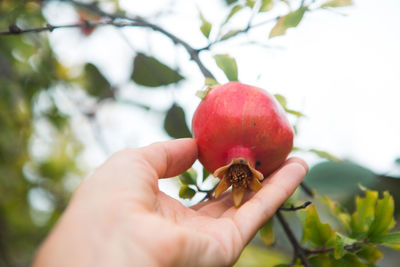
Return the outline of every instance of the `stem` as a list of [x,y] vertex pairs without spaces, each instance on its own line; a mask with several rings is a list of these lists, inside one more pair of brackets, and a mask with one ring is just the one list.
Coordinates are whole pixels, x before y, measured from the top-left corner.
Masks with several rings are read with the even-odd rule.
[[[242,30],[238,32],[233,36],[235,36],[247,33],[251,30],[256,28],[267,24],[278,20],[281,17],[279,16],[254,24],[250,25],[250,24]],[[219,43],[221,43],[230,39],[230,38],[222,40],[222,39],[215,40],[215,41],[208,44],[208,45],[198,49],[196,50],[199,52],[206,50],[208,50],[213,46]]]
[[[306,255],[321,254],[330,252],[334,251],[334,248],[330,248],[312,249],[307,249],[303,248],[303,252],[304,251]],[[344,246],[344,249],[349,252],[354,253],[362,249],[360,241],[352,244]]]
[[313,203],[311,201],[307,201],[305,202],[301,205],[299,206],[295,206],[291,205],[290,207],[280,207],[279,210],[282,211],[294,211],[302,209],[304,209],[311,204]]
[[293,247],[294,251],[295,258],[299,257],[304,265],[306,267],[311,267],[311,266],[307,258],[304,250],[298,242],[288,224],[284,218],[281,214],[279,210],[275,213],[286,234]]
[[314,197],[314,194],[311,188],[307,186],[304,182],[301,182],[300,185],[301,188],[308,196],[313,197]]
[[203,199],[200,200],[199,203],[207,199],[211,199],[212,197],[212,195],[215,190],[217,186],[216,184],[212,189],[208,190],[205,190],[201,189],[196,183],[195,187],[196,186],[197,191],[202,193],[206,193],[206,194]]

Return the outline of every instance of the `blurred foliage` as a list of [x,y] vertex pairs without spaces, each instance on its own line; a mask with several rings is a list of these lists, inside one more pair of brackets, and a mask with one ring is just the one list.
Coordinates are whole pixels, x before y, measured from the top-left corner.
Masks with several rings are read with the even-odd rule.
[[[60,98],[68,97],[68,92],[78,88],[82,93],[81,98],[94,100],[94,105],[106,100],[115,101],[118,88],[109,82],[95,64],[88,62],[81,66],[79,74],[65,66],[60,62],[50,46],[47,32],[22,35],[0,35],[0,266],[25,266],[29,264],[38,246],[64,210],[74,189],[84,174],[78,162],[83,146],[78,142],[71,125],[72,115],[65,111],[60,103]],[[398,215],[400,208],[393,205],[400,202],[400,181],[387,176],[376,174],[366,168],[347,161],[342,161],[328,152],[315,149],[295,148],[329,160],[312,167],[305,181],[324,197],[317,197],[316,205],[299,212],[297,217],[302,223],[303,242],[311,249],[332,249],[327,253],[311,255],[310,260],[313,266],[371,266],[383,256],[377,244],[397,249],[400,242],[399,233],[388,233],[395,225],[393,216]],[[278,0],[220,0],[226,4],[226,14],[220,25],[212,24],[206,14],[200,13],[200,32],[207,38],[209,47],[218,42],[228,41],[250,29],[251,18],[247,28],[232,28],[231,21],[241,12],[251,10],[254,15],[268,12],[283,3],[288,9],[287,13],[276,18],[269,36],[274,37],[284,35],[289,28],[298,27],[310,8],[306,5],[294,6],[298,1]],[[144,88],[157,90],[171,87],[185,79],[177,68],[169,66],[153,56],[138,52],[134,57],[131,81]],[[42,13],[45,1],[25,0],[1,0],[0,5],[0,29],[5,31],[10,27],[26,28],[43,26],[47,23]],[[288,248],[279,249],[249,244],[235,266],[288,266]],[[178,138],[191,136],[184,108],[177,103],[173,103],[165,112],[163,128],[170,137]],[[187,200],[205,192],[200,189],[210,174],[204,168],[201,178],[191,169],[179,176],[181,185],[179,196]],[[229,81],[239,81],[238,68],[235,58],[227,54],[216,54],[213,59]],[[278,242],[279,237],[272,219],[261,228],[260,240],[269,246]],[[322,1],[315,9],[343,7],[352,4],[351,0]],[[301,112],[290,109],[283,95],[274,95],[285,111],[298,119],[305,116]],[[80,23],[86,20],[99,21],[100,14],[92,14],[76,8]],[[78,100],[75,110],[90,121],[95,120],[95,109],[85,111]],[[120,15],[125,13],[116,0],[104,0],[109,2]],[[205,88],[211,88],[219,83],[215,78],[205,78]],[[95,28],[89,27],[82,29],[84,37],[89,37]],[[335,220],[323,222],[327,211]],[[204,98],[210,89],[206,89],[198,94]],[[353,202],[354,194],[364,194]],[[357,184],[373,189],[365,190]],[[385,191],[380,198],[378,191]],[[325,205],[322,211],[318,204]],[[293,266],[303,266],[299,263]]]
[[[48,93],[58,80],[62,80],[58,72],[60,65],[52,52],[47,39],[40,35],[18,36],[0,37],[0,172],[0,266],[25,265],[29,262],[38,244],[43,238],[65,207],[68,197],[64,191],[55,192],[62,183],[61,179],[76,163],[72,159],[65,162],[59,158],[47,158],[40,161],[33,158],[29,150],[31,139],[35,132],[33,121],[40,119],[47,120],[58,135],[54,142],[70,139],[65,133],[69,130],[65,123],[66,117],[61,114],[53,102],[49,109],[42,113],[34,113],[34,107],[38,92]],[[5,30],[9,24],[28,25],[40,25],[45,22],[41,14],[41,6],[35,1],[1,1],[0,6],[0,27]],[[56,204],[49,214],[47,210],[40,210],[32,204],[29,198],[32,194],[44,199],[51,197]],[[33,216],[46,216],[46,222],[36,223]],[[32,170],[33,174],[28,175],[27,163],[37,166]]]
[[132,80],[136,82],[137,84],[149,87],[156,87],[163,86],[178,82],[184,78],[177,71],[172,69],[155,58],[150,56],[147,56],[139,52],[134,59],[134,66],[132,76]]
[[273,244],[275,240],[273,229],[273,220],[272,218],[266,222],[262,227],[259,232],[260,234],[260,238],[265,245],[269,246]]
[[188,126],[187,126],[185,114],[184,109],[178,105],[174,103],[171,107],[167,112],[164,122],[164,128],[168,134],[172,137],[177,138],[181,138],[190,137],[192,136]]
[[283,252],[279,250],[259,246],[250,244],[246,247],[242,253],[240,257],[234,266],[237,267],[273,267],[279,264],[284,263],[289,263],[290,259],[290,255]]
[[236,61],[235,59],[226,54],[222,54],[224,55],[215,55],[214,57],[217,65],[225,74],[229,81],[238,81],[238,71]]
[[297,27],[298,25],[301,21],[307,9],[307,7],[302,6],[304,7],[300,7],[298,10],[290,12],[286,15],[279,18],[276,24],[272,29],[269,35],[270,38],[281,35],[285,34],[287,29],[290,28]]

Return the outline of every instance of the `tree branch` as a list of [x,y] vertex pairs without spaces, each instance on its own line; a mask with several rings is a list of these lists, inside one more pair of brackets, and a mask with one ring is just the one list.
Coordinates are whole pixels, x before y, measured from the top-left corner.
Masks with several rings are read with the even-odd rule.
[[295,206],[291,205],[290,207],[283,207],[283,206],[278,209],[281,211],[294,211],[302,209],[304,209],[311,204],[313,203],[311,201],[307,201],[303,203],[303,204],[299,206]]
[[[205,67],[200,58],[198,49],[195,49],[185,41],[181,39],[175,35],[161,27],[155,24],[149,22],[140,16],[130,17],[122,15],[109,13],[102,10],[95,4],[87,4],[79,2],[72,0],[58,0],[64,2],[68,2],[78,7],[86,9],[97,14],[101,16],[110,18],[113,21],[118,19],[125,20],[135,23],[135,25],[140,27],[149,28],[164,35],[170,39],[174,44],[178,44],[184,47],[187,52],[192,60],[196,63],[203,75],[203,76],[215,79],[212,73]],[[52,1],[48,0],[46,1]]]
[[54,25],[48,24],[44,27],[30,28],[23,29],[14,24],[10,25],[8,31],[0,31],[0,35],[15,35],[27,33],[37,33],[47,31],[51,32],[57,29],[76,28],[90,28],[100,26],[105,26],[105,25],[117,27],[139,26],[138,24],[132,23],[119,23],[110,21],[108,22],[94,22],[86,21],[85,23],[81,23],[62,25]]
[[311,265],[306,256],[306,254],[304,250],[298,242],[294,234],[290,228],[288,224],[282,215],[279,210],[275,213],[278,219],[284,230],[284,231],[293,247],[294,251],[294,259],[300,258],[305,267],[311,267]]

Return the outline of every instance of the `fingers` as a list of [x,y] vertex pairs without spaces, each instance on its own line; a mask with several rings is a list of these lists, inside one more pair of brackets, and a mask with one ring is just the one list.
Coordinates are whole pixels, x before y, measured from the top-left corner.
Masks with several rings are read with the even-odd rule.
[[180,139],[164,142],[155,143],[151,145],[138,149],[137,152],[151,167],[157,174],[159,178],[165,178],[175,176],[183,172],[192,166],[192,165],[197,158],[197,145],[195,140],[190,138],[186,138],[184,139]]
[[225,215],[232,218],[242,235],[242,237],[245,243],[249,242],[259,228],[270,218],[289,196],[293,193],[304,177],[308,169],[307,164],[302,160],[298,158],[291,158],[279,169],[263,182],[263,188],[253,196],[250,200],[245,203],[238,209],[236,211],[229,209]]

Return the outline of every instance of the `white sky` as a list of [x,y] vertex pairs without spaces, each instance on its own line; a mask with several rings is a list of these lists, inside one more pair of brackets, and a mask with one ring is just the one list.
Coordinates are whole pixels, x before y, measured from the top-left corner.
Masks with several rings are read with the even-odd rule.
[[[206,52],[201,56],[207,66],[216,73],[221,82],[225,82],[222,72],[218,70],[212,59],[213,54],[228,53],[237,59],[239,70],[239,77],[242,82],[262,87],[272,93],[278,93],[286,96],[290,108],[301,111],[308,116],[301,123],[295,145],[299,147],[321,149],[369,167],[380,173],[391,171],[399,173],[393,162],[400,154],[400,0],[375,1],[371,0],[356,0],[355,6],[336,10],[348,16],[326,11],[308,12],[297,29],[289,29],[285,36],[267,40],[272,24],[262,27],[235,41],[215,46],[210,53]],[[124,29],[122,34],[110,27],[95,30],[93,35],[85,39],[75,30],[60,30],[51,34],[51,40],[55,50],[62,61],[71,66],[80,65],[87,60],[96,63],[111,81],[122,88],[121,97],[147,103],[160,110],[166,110],[175,98],[187,111],[187,119],[189,124],[194,111],[200,100],[193,94],[203,86],[203,79],[196,65],[188,61],[188,57],[182,48],[176,47],[164,36],[142,29]],[[103,130],[103,137],[112,152],[127,147],[134,147],[168,139],[167,135],[161,130],[163,115],[120,104],[103,104],[98,113],[99,122]],[[197,48],[205,45],[206,41],[199,31],[198,7],[211,22],[220,22],[227,15],[219,1],[212,0],[192,1],[178,0],[174,6],[178,12],[172,16],[161,17],[155,21]],[[178,88],[168,90],[144,89],[127,81],[131,72],[134,52],[123,39],[122,35],[129,39],[134,50],[153,54],[172,66],[179,66],[186,79]],[[95,167],[107,157],[98,146],[91,130],[82,117],[77,117],[73,122],[79,129],[79,134],[88,145],[84,158],[90,167]],[[131,13],[147,16],[168,5],[172,1],[136,1],[120,0],[121,6],[126,7]],[[74,13],[63,5],[58,4],[49,7],[46,13],[50,23],[57,24],[74,22]],[[233,20],[233,25],[238,26],[247,23],[248,13],[244,13]],[[249,39],[263,42],[268,48],[241,44]],[[310,165],[319,160],[311,155],[303,155]],[[275,13],[259,18],[260,22],[270,17]],[[285,12],[283,4],[276,12]]]

